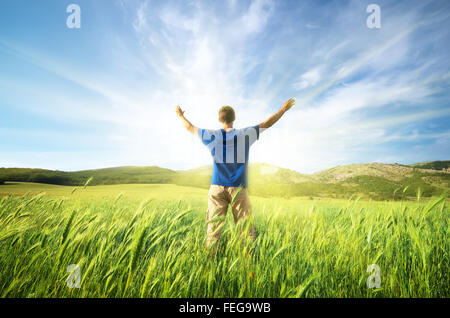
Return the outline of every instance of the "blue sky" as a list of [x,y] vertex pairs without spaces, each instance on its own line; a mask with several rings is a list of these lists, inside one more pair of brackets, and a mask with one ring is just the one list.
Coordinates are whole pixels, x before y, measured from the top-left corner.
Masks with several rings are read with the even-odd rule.
[[[75,170],[125,165],[155,165],[175,169],[187,169],[210,163],[211,159],[206,148],[193,136],[184,131],[174,112],[175,105],[181,105],[187,118],[200,128],[218,128],[217,111],[221,105],[232,105],[236,111],[236,128],[259,124],[279,108],[286,99],[293,96],[298,102],[274,127],[264,132],[252,150],[250,161],[270,163],[308,173],[343,164],[368,162],[405,163],[450,159],[450,7],[448,1],[269,1],[194,1],[42,0],[38,1],[11,0],[0,2],[0,167],[35,167],[65,170]],[[68,29],[66,7],[73,2],[81,7],[81,29]],[[381,29],[368,29],[366,8],[372,2],[381,7]]]

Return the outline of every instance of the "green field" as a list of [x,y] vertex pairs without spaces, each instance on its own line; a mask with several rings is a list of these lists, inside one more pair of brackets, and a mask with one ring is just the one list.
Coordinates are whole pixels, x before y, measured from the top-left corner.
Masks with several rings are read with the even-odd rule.
[[[448,228],[449,213],[448,202],[444,197],[420,198],[416,201],[375,202],[352,199],[267,198],[251,196],[257,237],[257,245],[245,249],[229,214],[216,257],[209,256],[205,248],[207,189],[164,184],[105,185],[81,187],[9,182],[0,186],[0,297],[446,297],[450,296],[449,254],[450,248]],[[371,273],[366,272],[370,263],[380,266],[381,288],[368,288],[366,282]],[[77,264],[80,271],[80,288],[68,288],[67,279],[74,274],[67,271],[70,264]]]

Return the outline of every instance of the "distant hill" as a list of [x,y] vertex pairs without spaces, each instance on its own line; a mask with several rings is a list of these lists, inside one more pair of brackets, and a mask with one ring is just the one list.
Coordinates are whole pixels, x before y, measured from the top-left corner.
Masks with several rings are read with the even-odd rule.
[[173,170],[162,168],[155,166],[142,167],[130,166],[119,167],[68,172],[55,170],[20,168],[0,168],[0,181],[14,181],[33,182],[53,184],[77,186],[82,185],[91,177],[93,178],[89,185],[117,184],[130,183],[170,183],[176,174]]
[[[435,161],[406,165],[373,163],[344,165],[325,170],[312,174],[303,174],[296,171],[262,163],[251,163],[249,169],[250,191],[253,195],[290,197],[297,196],[347,198],[352,195],[358,195],[377,200],[396,199],[402,196],[415,197],[420,188],[421,196],[428,197],[441,194],[450,190],[450,173],[448,169],[450,161]],[[145,167],[125,166],[119,167],[69,172],[53,170],[21,168],[0,168],[0,183],[7,181],[15,181],[34,182],[75,186],[83,185],[89,178],[94,177],[89,185],[144,183],[167,183],[204,188],[209,188],[212,171],[212,166],[205,166],[188,170],[174,170],[151,166]],[[405,193],[401,190],[407,187]]]
[[450,160],[445,160],[447,161],[434,161],[422,162],[409,165],[409,166],[417,168],[427,169],[438,170],[442,171],[443,170],[450,171]]

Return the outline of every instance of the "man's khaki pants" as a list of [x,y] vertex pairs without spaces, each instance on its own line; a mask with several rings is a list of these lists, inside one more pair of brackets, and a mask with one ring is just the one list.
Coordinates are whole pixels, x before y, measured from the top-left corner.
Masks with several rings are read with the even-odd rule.
[[[208,195],[207,226],[207,248],[214,244],[216,245],[214,249],[217,247],[217,242],[221,235],[225,222],[225,218],[229,205],[231,205],[234,221],[237,225],[239,221],[241,221],[250,216],[251,212],[251,206],[247,188],[237,187],[229,187],[211,184]],[[252,223],[249,230],[249,234],[253,240],[256,238],[255,231]]]

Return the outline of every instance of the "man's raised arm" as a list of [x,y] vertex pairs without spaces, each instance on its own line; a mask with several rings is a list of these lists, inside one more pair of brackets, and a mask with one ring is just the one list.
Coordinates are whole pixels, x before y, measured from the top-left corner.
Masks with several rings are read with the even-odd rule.
[[282,108],[276,113],[270,117],[265,121],[263,123],[259,124],[259,128],[266,129],[270,127],[274,124],[283,116],[285,112],[295,105],[295,99],[290,98],[289,100],[285,102]]
[[194,134],[197,134],[198,130],[198,128],[193,125],[192,124],[190,121],[185,118],[184,113],[181,108],[180,106],[177,106],[175,110],[175,111],[178,116],[182,121],[185,128],[190,132]]

